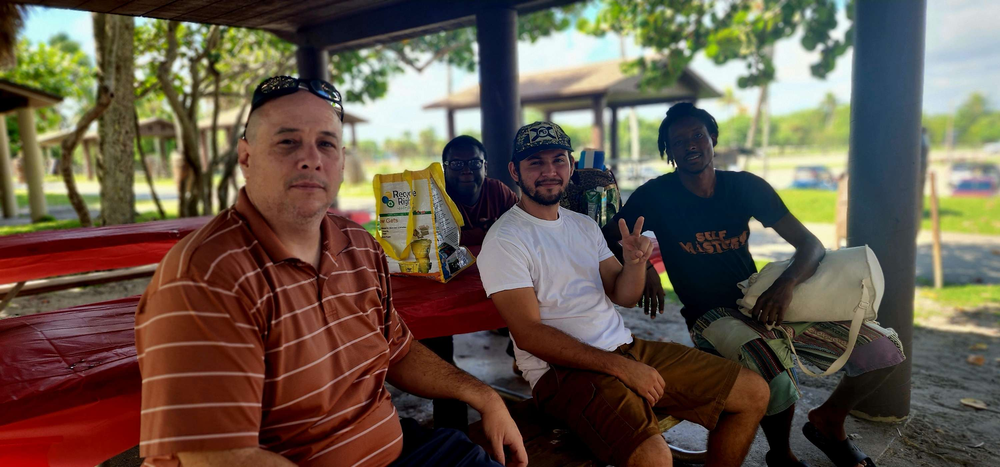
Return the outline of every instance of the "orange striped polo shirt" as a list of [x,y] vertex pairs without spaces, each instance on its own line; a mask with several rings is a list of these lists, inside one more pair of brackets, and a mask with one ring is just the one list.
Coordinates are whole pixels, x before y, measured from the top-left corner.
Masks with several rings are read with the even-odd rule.
[[398,417],[385,386],[387,368],[407,354],[412,336],[392,306],[386,257],[377,242],[359,225],[329,214],[322,221],[322,257],[319,269],[290,255],[242,189],[237,204],[179,242],[160,264],[137,309],[135,332],[142,383],[140,454],[152,465],[176,465],[175,452],[259,447],[279,454],[300,465],[383,466],[397,458],[402,448],[402,433]]

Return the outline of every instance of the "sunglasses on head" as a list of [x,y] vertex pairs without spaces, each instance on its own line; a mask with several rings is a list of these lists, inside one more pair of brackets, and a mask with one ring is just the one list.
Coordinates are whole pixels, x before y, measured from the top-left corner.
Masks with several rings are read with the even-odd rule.
[[343,123],[344,117],[344,112],[341,93],[331,83],[317,79],[304,79],[287,76],[275,76],[265,80],[258,85],[253,94],[248,119],[250,114],[267,102],[276,98],[292,94],[300,89],[304,89],[317,96],[332,103],[336,114]]

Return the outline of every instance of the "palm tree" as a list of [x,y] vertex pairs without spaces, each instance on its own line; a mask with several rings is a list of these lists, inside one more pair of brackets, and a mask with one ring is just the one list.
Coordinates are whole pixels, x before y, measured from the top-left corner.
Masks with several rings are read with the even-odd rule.
[[734,91],[732,87],[726,87],[724,91],[723,96],[719,98],[719,103],[727,110],[729,119],[734,116],[732,110],[734,106],[738,108],[742,107],[740,100],[736,97]]
[[0,69],[13,68],[16,64],[16,50],[17,36],[24,24],[25,6],[5,2],[0,4]]
[[833,120],[838,103],[836,96],[831,92],[827,92],[825,95],[820,107],[824,115],[824,119],[826,128],[830,128],[832,126]]

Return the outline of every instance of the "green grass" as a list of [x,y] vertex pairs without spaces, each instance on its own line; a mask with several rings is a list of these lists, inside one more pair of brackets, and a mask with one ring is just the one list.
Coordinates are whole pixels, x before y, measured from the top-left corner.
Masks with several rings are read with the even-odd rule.
[[368,182],[369,183],[362,183],[351,185],[345,184],[341,186],[338,195],[338,199],[357,198],[362,198],[374,201],[374,192],[372,183]]
[[1000,305],[1000,284],[947,284],[940,290],[930,287],[919,287],[918,292],[921,296],[932,300],[942,305],[959,308],[973,308],[989,304],[994,305]]
[[[940,205],[939,210],[942,231],[990,235],[1000,235],[1000,198],[958,198],[946,197],[939,200]],[[821,190],[777,190],[791,212],[802,222],[835,223],[836,192]],[[929,206],[930,202],[928,198],[925,202],[925,210],[922,223],[922,229],[931,229]]]
[[[666,273],[659,274],[667,302],[680,305],[680,301]],[[760,260],[754,259],[758,271],[771,261]]]
[[[66,194],[54,193],[45,193],[46,204],[47,206],[68,205],[70,204],[69,198]],[[19,190],[15,190],[16,201],[19,206],[29,206],[28,191],[21,189]],[[99,203],[100,199],[99,195],[83,195],[84,201],[88,204],[92,204]]]
[[[80,227],[80,223],[78,219],[71,219],[67,220],[54,220],[22,225],[10,226],[0,226],[0,236],[28,233],[51,230],[71,229]],[[146,211],[140,213],[136,220],[136,223],[160,220],[158,213]],[[167,219],[176,219],[176,213],[166,209]]]

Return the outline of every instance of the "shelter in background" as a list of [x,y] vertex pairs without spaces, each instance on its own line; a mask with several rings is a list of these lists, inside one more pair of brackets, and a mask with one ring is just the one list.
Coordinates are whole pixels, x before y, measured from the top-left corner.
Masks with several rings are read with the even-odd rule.
[[28,188],[30,212],[33,221],[39,221],[48,214],[43,190],[44,166],[37,136],[34,109],[52,106],[62,101],[63,97],[0,78],[0,192],[2,192],[3,216],[8,219],[17,215],[17,207],[13,181],[13,171],[5,115],[14,110],[17,114],[19,130],[22,145],[23,165]]
[[[156,117],[139,120],[139,137],[149,137],[157,139],[161,157],[166,158],[166,140],[175,137],[174,125],[171,121]],[[93,180],[94,176],[93,163],[93,147],[95,152],[99,147],[99,138],[96,130],[90,129],[84,134],[79,143],[83,150],[85,170],[88,180]],[[73,133],[74,129],[69,129],[46,133],[40,136],[38,140],[40,147],[51,157],[53,148],[60,146],[62,142]]]
[[[658,89],[640,89],[638,75],[627,75],[622,70],[622,65],[630,60],[617,59],[577,67],[520,75],[519,83],[521,107],[536,108],[543,113],[547,121],[551,121],[554,112],[588,110],[593,111],[592,138],[588,147],[604,148],[604,108],[610,109],[609,157],[612,162],[618,160],[618,126],[617,110],[621,108],[720,97],[720,93],[690,69],[686,69],[673,85]],[[425,109],[444,108],[447,112],[448,140],[455,137],[454,112],[458,110],[480,107],[480,90],[478,84],[464,89],[424,106]]]
[[[169,155],[167,151],[167,141],[176,137],[176,130],[172,121],[157,117],[139,120],[139,135],[143,138],[153,138],[157,140],[157,150],[161,160],[160,167],[162,176],[168,176],[170,171]],[[248,108],[240,115],[239,107],[219,112],[218,127],[225,136],[226,145],[230,140],[234,129],[241,131],[246,119]],[[94,180],[93,162],[93,155],[99,147],[99,139],[96,130],[91,129],[83,137],[80,142],[83,152],[85,169],[88,180]],[[41,149],[51,157],[53,148],[57,147],[73,133],[73,128],[46,133],[38,137],[38,143]],[[211,115],[198,121],[202,162],[206,166],[211,154],[210,137],[213,119]],[[352,146],[356,144],[356,124],[368,121],[350,112],[345,112],[344,123],[351,126]],[[223,145],[224,150],[228,150],[228,146]]]

